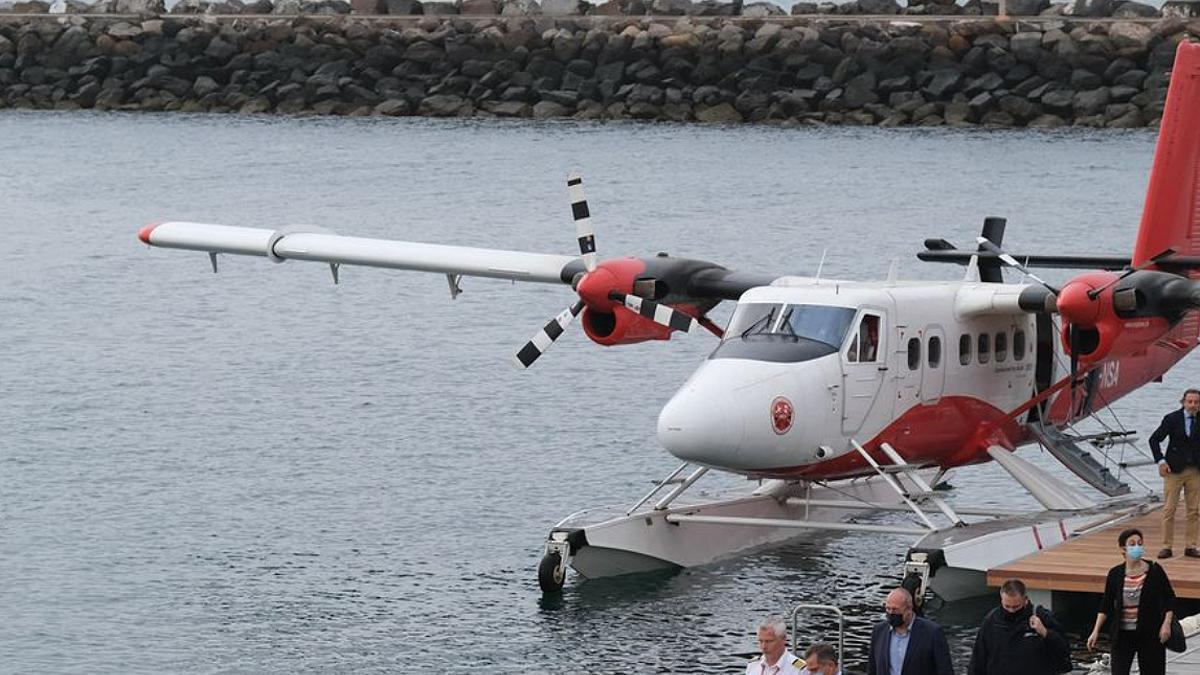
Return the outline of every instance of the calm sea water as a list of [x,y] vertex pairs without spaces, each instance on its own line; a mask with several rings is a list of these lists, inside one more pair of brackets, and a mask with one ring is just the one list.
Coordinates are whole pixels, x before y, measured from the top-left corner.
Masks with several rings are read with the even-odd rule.
[[[534,573],[548,527],[579,507],[632,502],[675,465],[653,438],[657,410],[714,345],[703,335],[609,350],[573,332],[525,374],[512,369],[508,359],[542,322],[573,301],[566,288],[470,279],[454,303],[438,276],[345,267],[339,287],[320,266],[224,257],[215,276],[205,255],[147,249],[134,236],[143,223],[172,218],[268,227],[315,223],[346,234],[563,253],[576,246],[563,182],[570,168],[583,169],[602,255],[673,253],[709,259],[743,270],[812,274],[826,248],[825,275],[880,279],[895,256],[904,277],[948,278],[962,272],[921,264],[912,256],[926,236],[969,244],[987,214],[1008,216],[1011,249],[1118,253],[1131,250],[1154,143],[1153,133],[1052,134],[856,129],[709,128],[665,125],[296,119],[6,112],[0,116],[0,668],[12,672],[530,672],[736,672],[754,646],[752,629],[761,615],[807,601],[839,604],[852,616],[847,656],[861,667],[868,633],[909,541],[899,537],[814,534],[779,549],[678,574],[585,582],[572,577],[560,601],[542,601]],[[1129,427],[1145,429],[1198,376],[1190,359],[1156,385],[1120,402],[1114,413]],[[959,503],[1029,504],[994,467],[979,467],[954,479]],[[962,665],[987,600],[939,608]],[[808,622],[801,641],[830,636],[828,623]],[[717,477],[708,489],[742,484]]]

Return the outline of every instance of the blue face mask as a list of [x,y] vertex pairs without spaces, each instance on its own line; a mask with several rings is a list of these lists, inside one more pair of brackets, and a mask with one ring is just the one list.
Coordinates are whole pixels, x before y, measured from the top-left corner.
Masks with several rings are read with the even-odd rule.
[[1143,546],[1139,544],[1132,544],[1126,547],[1127,555],[1129,559],[1136,561],[1141,559],[1143,555]]

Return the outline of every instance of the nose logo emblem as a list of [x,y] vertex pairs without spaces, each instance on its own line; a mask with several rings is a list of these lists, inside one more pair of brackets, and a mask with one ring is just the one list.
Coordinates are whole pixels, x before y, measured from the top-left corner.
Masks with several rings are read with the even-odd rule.
[[771,404],[771,416],[773,429],[776,434],[782,435],[788,432],[793,425],[794,415],[794,409],[792,403],[786,398],[781,396],[774,399]]

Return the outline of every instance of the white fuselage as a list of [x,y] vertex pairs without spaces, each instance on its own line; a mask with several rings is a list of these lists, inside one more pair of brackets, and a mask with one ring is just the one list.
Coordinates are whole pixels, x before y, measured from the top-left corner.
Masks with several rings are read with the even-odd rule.
[[[853,451],[852,439],[864,444],[890,429],[892,443],[908,457],[942,453],[956,442],[964,405],[1008,413],[1034,395],[1038,341],[1036,316],[1019,310],[1014,300],[1024,285],[965,282],[870,283],[784,278],[771,286],[752,289],[742,296],[720,347],[700,366],[661,411],[657,437],[671,453],[687,461],[756,476],[826,462]],[[807,317],[799,320],[784,315],[792,308]],[[930,428],[942,420],[947,428]]]

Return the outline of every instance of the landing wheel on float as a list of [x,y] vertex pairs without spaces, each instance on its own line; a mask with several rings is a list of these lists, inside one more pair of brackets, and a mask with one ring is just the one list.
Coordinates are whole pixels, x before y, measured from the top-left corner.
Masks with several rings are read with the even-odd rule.
[[561,553],[555,550],[546,553],[540,561],[538,569],[538,582],[543,593],[556,593],[561,592],[565,581],[565,566]]

